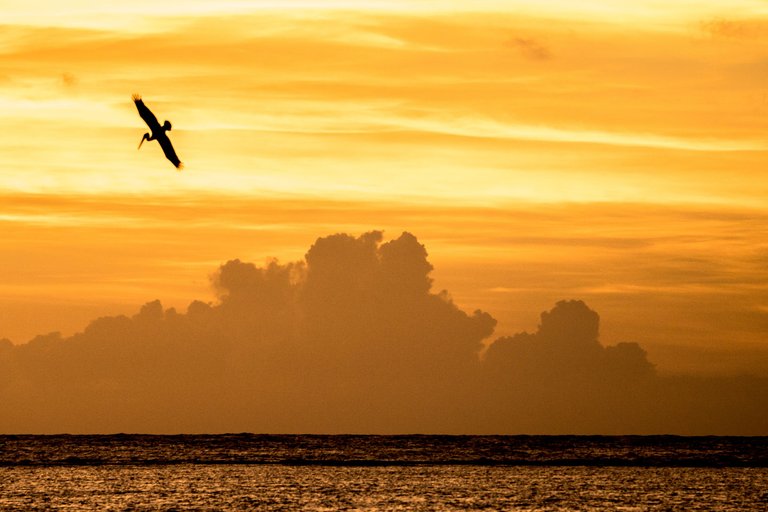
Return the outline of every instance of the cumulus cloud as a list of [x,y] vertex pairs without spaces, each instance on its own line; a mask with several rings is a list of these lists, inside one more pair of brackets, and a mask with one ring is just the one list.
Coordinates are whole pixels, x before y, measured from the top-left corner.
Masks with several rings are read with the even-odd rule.
[[380,231],[356,237],[340,234],[318,239],[302,262],[283,264],[273,261],[262,267],[235,259],[222,265],[213,278],[218,303],[192,302],[185,313],[163,308],[159,301],[147,302],[136,315],[95,319],[83,332],[63,340],[58,334],[40,336],[25,345],[0,350],[5,377],[0,392],[13,405],[14,414],[0,419],[1,431],[82,431],[86,430],[187,431],[255,430],[260,431],[361,431],[438,430],[456,420],[453,398],[462,394],[467,373],[471,372],[484,339],[492,334],[495,320],[485,312],[464,313],[444,294],[432,294],[426,250],[411,233],[384,243]]
[[501,427],[503,431],[563,433],[661,433],[714,434],[763,433],[768,431],[768,422],[754,411],[763,409],[768,403],[762,395],[768,390],[768,380],[756,378],[703,378],[658,376],[643,347],[632,341],[604,347],[599,341],[599,315],[580,300],[559,301],[552,310],[542,313],[540,325],[535,333],[525,332],[495,340],[486,353],[483,377],[484,421]]
[[645,351],[636,343],[622,343],[609,347],[602,346],[599,341],[599,315],[580,300],[559,301],[552,310],[541,314],[541,322],[535,334],[521,333],[511,337],[498,338],[490,347],[486,355],[486,363],[493,369],[513,372],[517,369],[539,375],[546,374],[558,375],[562,378],[577,376],[604,380],[608,375],[624,382],[629,378],[640,378],[654,375],[654,367],[647,359]]
[[[381,231],[357,236],[338,234],[318,239],[300,262],[282,264],[274,260],[262,266],[234,259],[222,264],[211,280],[218,297],[215,303],[193,301],[184,312],[164,308],[158,300],[147,303],[133,316],[103,317],[92,322],[84,331],[66,339],[56,333],[39,336],[19,347],[0,340],[0,398],[7,413],[0,416],[0,432],[211,432],[234,431],[277,432],[376,432],[615,433],[663,431],[690,433],[700,410],[726,420],[705,424],[715,433],[752,432],[761,418],[744,418],[744,412],[765,397],[765,381],[696,382],[689,379],[665,380],[657,376],[642,347],[632,342],[604,348],[599,341],[599,316],[581,301],[563,301],[542,315],[538,331],[495,340],[481,361],[479,354],[484,341],[491,336],[496,322],[487,312],[463,312],[445,292],[433,293],[426,248],[409,232],[385,243]],[[700,390],[706,388],[710,405],[702,406]],[[740,418],[747,423],[728,424],[729,418]],[[739,403],[727,400],[740,395]]]
[[638,395],[647,395],[655,374],[653,366],[647,359],[645,351],[636,343],[624,343],[606,348],[599,341],[599,316],[582,301],[559,301],[552,310],[542,313],[540,325],[535,333],[524,332],[496,339],[485,354],[484,395],[487,400],[486,408],[493,419],[488,421],[518,428],[527,432],[545,431],[559,433],[576,432],[587,433],[598,424],[601,431],[620,432],[632,431],[637,428]]

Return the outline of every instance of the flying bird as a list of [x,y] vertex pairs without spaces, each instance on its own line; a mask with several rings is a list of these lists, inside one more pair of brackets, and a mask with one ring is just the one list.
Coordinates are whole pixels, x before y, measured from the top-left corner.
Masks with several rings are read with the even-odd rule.
[[149,141],[156,140],[158,141],[167,159],[179,170],[183,169],[183,164],[179,159],[166,132],[171,130],[171,123],[166,119],[161,127],[156,117],[143,102],[140,95],[134,94],[132,97],[138,110],[139,114],[151,130],[151,133],[145,133],[140,142],[138,148],[140,149],[145,140]]

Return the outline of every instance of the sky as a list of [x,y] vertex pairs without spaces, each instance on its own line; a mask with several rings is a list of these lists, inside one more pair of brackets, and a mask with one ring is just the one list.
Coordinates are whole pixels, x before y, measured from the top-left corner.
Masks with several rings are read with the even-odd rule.
[[[217,303],[213,279],[220,265],[234,258],[258,263],[302,261],[315,240],[340,232],[356,236],[379,229],[387,240],[412,232],[429,253],[433,291],[445,290],[461,310],[489,312],[496,321],[493,338],[538,330],[541,313],[562,300],[582,300],[600,314],[600,338],[605,345],[638,342],[661,374],[768,375],[768,230],[766,163],[768,151],[768,2],[756,0],[586,1],[305,1],[63,2],[0,0],[0,305],[0,336],[18,345],[55,330],[69,337],[100,316],[134,314],[149,300],[183,311],[192,300]],[[146,128],[130,99],[137,92],[161,120],[172,120],[171,140],[186,168],[177,173],[153,141],[135,150]]]

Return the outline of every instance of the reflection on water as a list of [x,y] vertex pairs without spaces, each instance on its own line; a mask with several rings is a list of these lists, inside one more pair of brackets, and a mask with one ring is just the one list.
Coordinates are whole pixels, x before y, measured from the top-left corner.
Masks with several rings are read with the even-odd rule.
[[89,436],[0,436],[0,511],[83,510],[468,510],[703,510],[768,511],[768,438],[645,436],[360,436],[255,435],[249,434],[158,436],[120,434]]
[[355,467],[264,465],[181,464],[177,465],[57,466],[17,466],[0,468],[0,511],[66,510],[410,510],[569,510],[600,509],[623,510],[682,510],[755,511],[768,509],[768,468],[587,467],[471,466],[411,466]]
[[219,464],[359,465],[501,465],[707,467],[768,467],[768,437],[602,436],[460,436],[426,435],[383,436],[367,435],[268,435],[246,434],[192,435],[151,435],[118,434],[104,435],[0,436],[0,466],[27,465],[68,465]]

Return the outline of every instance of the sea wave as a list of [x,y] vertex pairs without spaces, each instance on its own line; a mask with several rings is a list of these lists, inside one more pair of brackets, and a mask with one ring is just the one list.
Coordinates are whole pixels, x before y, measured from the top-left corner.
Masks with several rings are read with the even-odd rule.
[[0,435],[0,466],[103,466],[126,465],[148,466],[157,465],[264,465],[350,467],[465,466],[571,466],[636,467],[768,467],[768,437],[610,436],[441,436],[419,435],[384,436],[354,435],[270,435],[248,434],[198,435],[150,435],[116,434],[112,435]]

